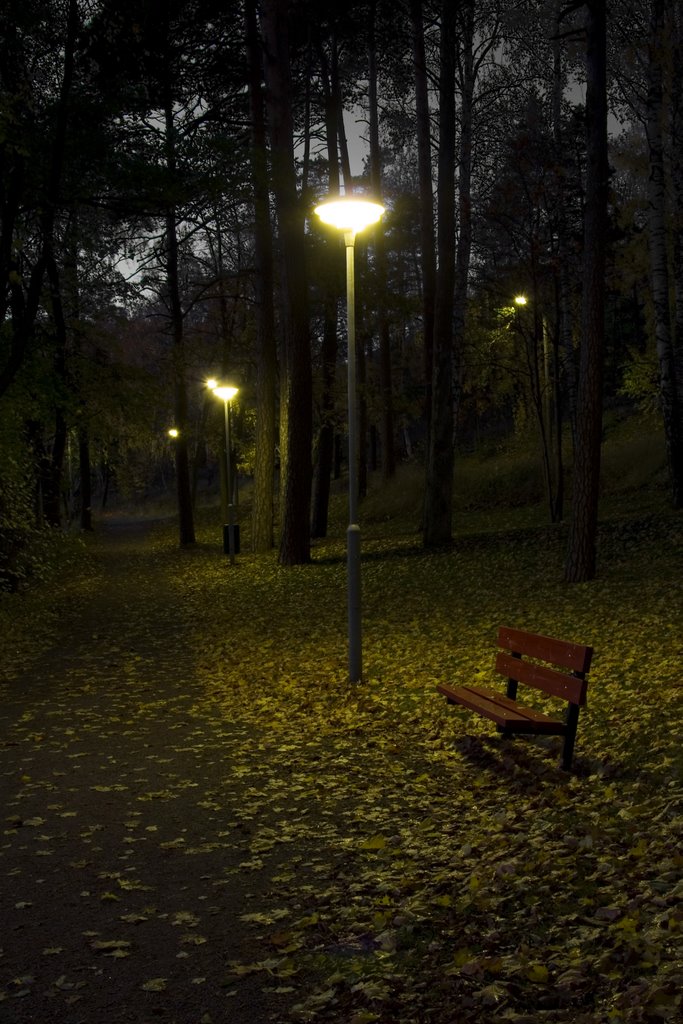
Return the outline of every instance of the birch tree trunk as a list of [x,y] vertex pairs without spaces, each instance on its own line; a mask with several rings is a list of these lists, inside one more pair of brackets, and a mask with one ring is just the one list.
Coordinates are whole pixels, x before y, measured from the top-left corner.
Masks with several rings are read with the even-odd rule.
[[410,0],[410,11],[412,30],[415,89],[417,150],[418,160],[420,227],[420,251],[422,286],[423,339],[425,386],[424,414],[429,438],[432,409],[431,405],[433,362],[434,313],[436,286],[436,268],[434,222],[434,207],[432,185],[431,134],[424,40],[422,0]]
[[458,6],[451,0],[442,0],[441,17],[439,108],[440,124],[438,167],[438,263],[436,283],[432,391],[432,411],[426,474],[423,537],[426,548],[448,544],[452,538],[453,473],[454,465],[453,336],[453,322],[455,275],[455,103],[456,21]]

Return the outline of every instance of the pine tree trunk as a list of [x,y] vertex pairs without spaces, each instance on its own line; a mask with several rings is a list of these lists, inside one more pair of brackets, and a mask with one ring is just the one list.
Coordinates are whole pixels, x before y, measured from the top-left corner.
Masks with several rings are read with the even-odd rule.
[[[374,229],[374,249],[377,286],[376,300],[379,350],[379,383],[381,403],[381,436],[383,477],[386,481],[395,475],[396,463],[394,441],[394,422],[390,331],[387,310],[387,263],[385,237],[381,222]],[[368,31],[369,99],[369,146],[371,187],[375,197],[379,199],[382,193],[382,165],[379,138],[379,120],[376,41],[375,34],[376,0],[372,1],[370,8]]]
[[[329,502],[334,459],[335,430],[334,417],[335,398],[334,393],[338,347],[337,323],[338,299],[342,286],[337,269],[339,265],[337,250],[325,244],[320,258],[324,260],[323,309],[323,320],[321,354],[322,391],[320,403],[320,423],[317,446],[317,456],[312,501],[311,536],[315,538],[326,537],[328,528]],[[319,57],[321,68],[321,80],[325,97],[325,119],[328,162],[329,190],[330,195],[339,194],[339,154],[337,134],[337,104],[324,47],[319,46]],[[331,43],[332,51],[336,53],[336,42],[333,37]]]
[[327,533],[330,491],[334,452],[334,398],[333,393],[338,345],[337,331],[336,302],[334,295],[329,294],[324,304],[323,334],[321,356],[322,372],[321,422],[318,437],[316,473],[314,486],[311,528],[312,537],[325,537]]
[[265,55],[265,67],[271,139],[272,176],[278,222],[283,287],[287,386],[287,428],[285,478],[283,488],[282,529],[279,557],[280,564],[292,565],[310,561],[310,531],[312,412],[312,380],[305,254],[304,217],[297,197],[294,159],[292,97],[287,26],[288,5],[286,0],[265,0],[261,8]]
[[[675,206],[673,220],[674,234],[675,284],[675,298],[676,308],[674,338],[674,357],[679,446],[676,458],[675,478],[680,481],[683,476],[683,406],[683,4],[682,0],[676,0],[674,16],[675,20],[674,37],[675,44],[673,64],[672,107],[672,166]],[[683,507],[683,490],[679,484],[674,500],[675,508]]]
[[80,526],[81,530],[89,532],[93,530],[92,517],[92,495],[89,438],[86,430],[82,428],[79,432],[79,442],[78,446],[79,458],[80,493]]
[[553,138],[555,149],[555,159],[557,167],[557,189],[558,193],[557,216],[558,256],[559,260],[557,301],[559,334],[557,351],[562,373],[556,373],[556,394],[560,394],[561,375],[566,383],[567,401],[572,439],[575,443],[576,423],[576,406],[577,378],[574,352],[571,307],[571,291],[569,277],[569,254],[570,248],[564,194],[564,145],[562,135],[562,100],[567,79],[562,66],[561,43],[561,16],[564,0],[555,0],[556,5],[553,44]]
[[255,229],[254,245],[255,275],[255,302],[257,361],[256,406],[256,447],[254,475],[252,533],[252,547],[255,552],[264,552],[273,548],[275,451],[276,443],[276,395],[277,361],[273,290],[273,254],[269,202],[265,116],[262,95],[262,56],[259,41],[255,0],[247,0],[245,11],[247,46],[249,60],[252,142],[251,161],[254,195]]
[[608,180],[606,74],[606,15],[603,0],[592,0],[588,3],[587,34],[587,92],[586,113],[587,135],[587,166],[584,229],[582,316],[582,331],[578,391],[577,435],[572,494],[572,518],[565,572],[566,582],[583,582],[595,577],[602,426],[602,397],[604,358],[605,281]]
[[[174,446],[179,525],[179,546],[188,546],[195,543],[188,441],[188,419],[185,356],[184,321],[180,294],[176,213],[174,204],[169,198],[166,216],[166,279],[171,317],[171,327],[173,342],[174,409],[175,424],[179,432]],[[165,102],[166,154],[167,168],[173,182],[176,168],[175,131],[173,120],[173,106],[171,98],[168,94]]]

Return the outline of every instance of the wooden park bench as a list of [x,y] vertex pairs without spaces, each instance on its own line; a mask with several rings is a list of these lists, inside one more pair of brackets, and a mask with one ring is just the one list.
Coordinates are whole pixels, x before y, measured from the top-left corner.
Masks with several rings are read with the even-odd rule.
[[[436,689],[445,696],[449,704],[460,704],[494,721],[504,736],[518,733],[564,736],[561,767],[568,771],[571,767],[580,707],[586,704],[587,676],[593,652],[592,647],[551,638],[508,627],[500,627],[498,633],[498,651],[494,669],[508,680],[506,694],[484,687],[467,683],[460,686],[439,684]],[[548,694],[568,702],[565,718],[555,718],[519,704],[516,699],[519,682]]]

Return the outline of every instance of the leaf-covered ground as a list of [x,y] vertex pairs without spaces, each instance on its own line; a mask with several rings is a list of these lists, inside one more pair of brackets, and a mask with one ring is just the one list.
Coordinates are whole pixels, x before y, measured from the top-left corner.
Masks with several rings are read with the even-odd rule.
[[[171,529],[111,528],[89,544],[80,573],[69,573],[57,594],[19,595],[14,629],[2,651],[0,761],[2,786],[0,1020],[9,1024],[160,1021],[193,1024],[287,1021],[400,1024],[680,1021],[683,1017],[683,787],[680,734],[683,687],[683,522],[666,516],[613,524],[602,532],[599,580],[569,589],[561,584],[561,536],[553,530],[461,539],[451,552],[426,555],[411,538],[365,539],[363,560],[364,684],[350,687],[346,680],[345,562],[341,544],[321,544],[310,567],[278,568],[271,557],[241,556],[232,569],[209,534],[193,551],[179,551]],[[434,689],[438,680],[490,676],[496,628],[501,622],[594,644],[596,655],[572,776],[558,770],[559,740],[503,740],[485,720],[446,705]]]

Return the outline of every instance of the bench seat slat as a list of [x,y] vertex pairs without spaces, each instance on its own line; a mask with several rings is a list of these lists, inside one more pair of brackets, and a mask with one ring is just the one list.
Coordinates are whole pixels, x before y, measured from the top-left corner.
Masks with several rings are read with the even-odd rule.
[[552,735],[565,735],[566,727],[564,722],[550,717],[533,709],[521,706],[501,693],[488,688],[470,685],[454,687],[440,683],[437,688],[449,701],[461,704],[492,720],[502,728],[509,732]]

